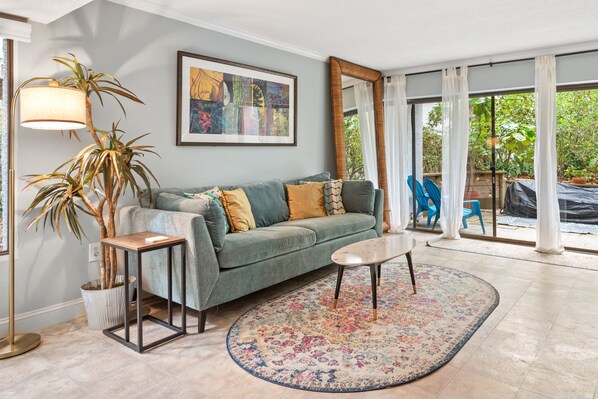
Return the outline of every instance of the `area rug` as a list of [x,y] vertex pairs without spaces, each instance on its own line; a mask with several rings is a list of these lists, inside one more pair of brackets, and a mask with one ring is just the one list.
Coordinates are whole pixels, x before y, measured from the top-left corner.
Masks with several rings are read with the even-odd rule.
[[381,284],[378,290],[378,321],[373,321],[372,311],[370,270],[364,267],[346,268],[337,309],[331,309],[336,279],[336,273],[260,305],[246,313],[233,324],[227,336],[228,351],[235,362],[254,376],[288,387],[321,392],[350,392],[374,390],[405,383],[422,377],[436,370],[452,358],[498,305],[499,295],[492,285],[470,274],[445,267],[423,264],[415,264],[417,294],[413,295],[407,264],[390,262],[383,265]]
[[542,253],[538,252],[532,247],[479,240],[467,239],[452,240],[435,238],[427,241],[427,245],[432,247],[480,254],[490,256],[494,256],[540,263],[591,270],[598,270],[598,255],[584,254],[571,251],[566,251],[559,255]]
[[[593,234],[598,235],[598,225],[581,223],[560,222],[560,232],[583,234]],[[508,225],[518,227],[522,227],[535,228],[537,219],[512,216],[501,216],[497,218],[497,224]]]

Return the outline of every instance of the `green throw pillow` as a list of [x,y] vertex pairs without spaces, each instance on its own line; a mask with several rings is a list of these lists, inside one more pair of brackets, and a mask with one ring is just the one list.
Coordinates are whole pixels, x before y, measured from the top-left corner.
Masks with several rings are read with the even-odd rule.
[[156,208],[162,210],[184,212],[199,214],[203,216],[215,251],[218,252],[223,248],[226,233],[225,226],[226,216],[222,213],[221,206],[216,200],[210,199],[189,199],[176,194],[168,193],[162,193],[159,194],[156,200]]
[[373,183],[370,181],[345,181],[342,188],[343,204],[347,212],[368,214],[369,215],[373,215],[375,198],[375,189]]
[[224,215],[225,233],[230,233],[230,228],[227,217],[226,212],[222,203],[221,196],[222,198],[222,192],[220,188],[216,186],[209,190],[202,192],[193,194],[191,193],[184,193],[185,197],[190,199],[194,199],[213,200],[220,208],[223,215]]

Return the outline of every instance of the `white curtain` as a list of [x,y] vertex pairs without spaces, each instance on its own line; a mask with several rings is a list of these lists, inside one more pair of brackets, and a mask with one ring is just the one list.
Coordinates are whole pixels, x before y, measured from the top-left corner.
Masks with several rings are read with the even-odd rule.
[[469,133],[469,94],[467,77],[468,71],[466,65],[459,68],[446,68],[442,74],[442,176],[440,221],[443,233],[441,237],[451,239],[460,239],[459,228],[461,223],[463,211],[463,201],[465,186]]
[[384,107],[386,160],[388,181],[388,191],[390,214],[390,233],[402,233],[409,223],[409,204],[407,184],[408,156],[412,151],[408,146],[409,132],[408,128],[409,117],[406,95],[406,79],[405,75],[391,77],[385,81],[385,98]]
[[363,82],[354,85],[354,91],[360,127],[360,133],[364,166],[365,179],[372,181],[375,187],[378,188],[378,182],[377,163],[376,150],[375,129],[373,103],[373,91],[371,83]]
[[536,119],[535,164],[534,163],[537,206],[536,250],[540,252],[553,253],[562,253],[564,249],[561,240],[559,206],[557,196],[557,175],[556,138],[556,68],[555,55],[535,57],[535,85]]

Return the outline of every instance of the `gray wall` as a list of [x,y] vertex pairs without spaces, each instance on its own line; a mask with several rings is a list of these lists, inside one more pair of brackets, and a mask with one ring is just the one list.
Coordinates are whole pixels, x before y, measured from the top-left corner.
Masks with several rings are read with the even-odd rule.
[[[116,106],[95,107],[94,123],[101,128],[108,128],[112,122],[122,118],[121,127],[132,136],[147,132],[152,134],[144,141],[155,146],[162,158],[149,157],[146,162],[156,174],[162,187],[219,184],[233,184],[272,178],[291,178],[334,169],[328,78],[328,67],[325,63],[100,0],[96,1],[48,25],[33,24],[32,43],[17,45],[17,84],[32,76],[65,76],[66,70],[50,60],[51,56],[75,53],[80,61],[98,71],[113,73],[145,102],[145,106],[127,104],[127,118],[122,117]],[[297,132],[298,147],[176,147],[175,142],[176,100],[176,50],[183,50],[279,71],[298,76]],[[18,314],[74,300],[80,297],[79,288],[82,283],[97,276],[97,263],[87,264],[87,240],[81,245],[67,233],[62,241],[49,230],[45,232],[25,231],[22,222],[18,232],[16,300]],[[60,132],[43,132],[20,128],[18,134],[17,176],[49,171],[78,152],[90,139],[81,132],[83,143],[61,137]],[[34,189],[18,193],[18,207],[20,214],[33,199]],[[45,322],[52,324],[71,317],[72,312],[58,309]],[[91,241],[98,241],[98,231],[86,217],[87,232]],[[7,316],[6,301],[1,297],[0,317]],[[21,329],[37,328],[34,323],[21,322]],[[6,280],[1,278],[0,292],[6,292]],[[7,267],[5,258],[0,265],[4,276]],[[131,197],[122,203],[133,203]]]

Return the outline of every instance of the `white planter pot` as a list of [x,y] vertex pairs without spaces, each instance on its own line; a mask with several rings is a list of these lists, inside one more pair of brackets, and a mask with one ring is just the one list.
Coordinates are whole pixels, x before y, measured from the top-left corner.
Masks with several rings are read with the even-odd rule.
[[[81,286],[81,291],[87,316],[88,324],[90,329],[102,330],[124,323],[124,314],[126,306],[124,295],[124,285],[109,289],[101,290],[92,288],[101,286],[99,279],[87,283]],[[136,278],[133,276],[129,276],[129,303],[132,299]],[[116,277],[116,282],[124,282],[124,276],[120,275]]]

